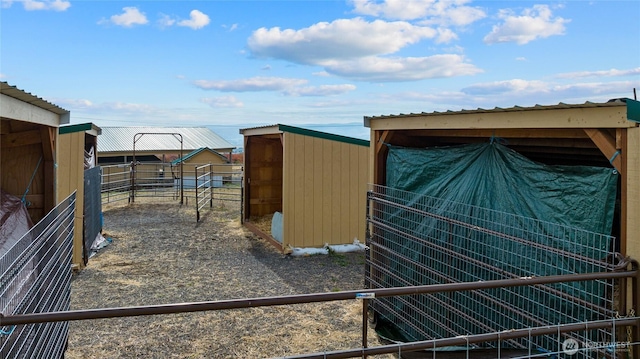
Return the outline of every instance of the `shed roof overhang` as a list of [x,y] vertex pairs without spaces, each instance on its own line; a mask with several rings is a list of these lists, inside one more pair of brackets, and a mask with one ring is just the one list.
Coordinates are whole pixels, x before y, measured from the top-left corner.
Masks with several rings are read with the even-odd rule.
[[534,160],[549,164],[577,164],[603,166],[613,166],[620,171],[621,167],[619,154],[623,146],[623,130],[640,126],[636,119],[640,113],[637,101],[627,99],[600,103],[588,103],[577,105],[562,104],[551,106],[517,107],[502,109],[484,110],[484,109],[370,117],[365,117],[365,125],[373,130],[372,139],[376,144],[376,154],[384,152],[382,144],[387,144],[411,147],[424,147],[447,146],[486,141],[497,139],[517,151]]
[[0,117],[4,118],[29,122],[52,127],[58,127],[62,124],[67,124],[70,120],[70,115],[69,111],[11,85],[5,82],[0,82]]
[[101,128],[92,123],[85,123],[73,125],[63,126],[59,128],[59,134],[65,134],[84,131],[86,133],[90,135],[96,136],[100,135],[102,131]]

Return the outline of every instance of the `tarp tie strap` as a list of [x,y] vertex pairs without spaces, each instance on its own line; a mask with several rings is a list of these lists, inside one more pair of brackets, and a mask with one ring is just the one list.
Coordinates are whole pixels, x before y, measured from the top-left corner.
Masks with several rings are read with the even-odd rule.
[[0,335],[7,335],[5,336],[11,335],[14,331],[16,326],[14,325],[7,331],[3,331],[5,330],[0,329]]
[[613,162],[617,156],[621,154],[620,150],[617,150],[609,160],[610,164],[613,164]]
[[37,171],[39,167],[43,157],[41,156],[32,175],[28,185],[22,197],[21,201],[26,205],[27,205],[26,196],[29,191],[35,177]]

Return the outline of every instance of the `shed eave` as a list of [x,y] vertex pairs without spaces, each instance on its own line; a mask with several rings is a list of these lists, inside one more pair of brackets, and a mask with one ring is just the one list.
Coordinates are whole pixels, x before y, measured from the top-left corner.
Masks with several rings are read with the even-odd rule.
[[365,125],[373,130],[439,129],[460,129],[529,128],[534,129],[545,128],[549,129],[558,128],[623,128],[636,127],[637,123],[628,120],[627,106],[604,106],[602,107],[590,107],[548,108],[537,110],[515,111],[478,111],[419,114],[373,117],[365,117]]
[[283,132],[279,129],[280,125],[276,124],[277,125],[273,125],[258,127],[241,129],[240,128],[239,133],[245,136],[256,136],[272,134],[279,134]]

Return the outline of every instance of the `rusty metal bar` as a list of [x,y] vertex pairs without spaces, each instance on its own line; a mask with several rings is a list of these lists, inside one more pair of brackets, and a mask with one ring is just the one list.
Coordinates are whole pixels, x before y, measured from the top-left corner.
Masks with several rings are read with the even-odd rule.
[[555,326],[549,326],[511,330],[493,333],[480,334],[422,341],[379,346],[375,347],[306,354],[297,356],[287,356],[286,359],[330,359],[351,358],[369,355],[376,355],[426,350],[450,346],[466,345],[491,341],[497,341],[521,338],[532,336],[537,336],[571,332],[586,330],[611,328],[627,326],[636,326],[640,323],[640,318],[633,318],[613,319],[601,321],[588,322]]
[[442,292],[464,291],[554,283],[610,279],[633,277],[639,275],[637,270],[629,271],[605,272],[520,278],[472,282],[438,284],[404,287],[360,290],[337,292],[307,294],[288,296],[241,299],[143,306],[79,310],[4,316],[0,315],[0,327],[12,325],[79,320],[98,319],[163,314],[168,314],[218,310],[235,309],[333,301],[354,299],[368,293],[367,298],[437,293]]

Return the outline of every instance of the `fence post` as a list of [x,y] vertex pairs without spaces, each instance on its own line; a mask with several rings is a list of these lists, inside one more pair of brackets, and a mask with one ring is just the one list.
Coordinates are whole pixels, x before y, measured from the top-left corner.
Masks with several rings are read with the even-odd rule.
[[200,218],[200,212],[199,191],[199,186],[198,181],[199,183],[198,169],[198,165],[195,165],[194,176],[195,184],[194,182],[195,194],[195,201],[197,216],[197,222],[199,222]]
[[209,181],[210,201],[210,208],[213,208],[213,197],[214,185],[213,166],[210,162],[209,165]]

